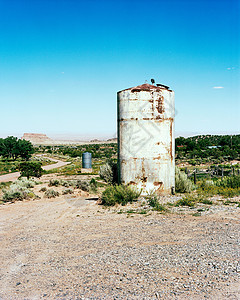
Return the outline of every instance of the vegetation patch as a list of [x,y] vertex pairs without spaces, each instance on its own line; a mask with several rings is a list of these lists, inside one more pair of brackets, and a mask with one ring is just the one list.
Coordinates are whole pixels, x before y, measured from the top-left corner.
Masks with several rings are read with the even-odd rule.
[[102,204],[106,206],[113,206],[117,204],[125,205],[128,203],[132,203],[133,201],[137,201],[140,195],[140,192],[131,187],[123,185],[115,185],[113,186],[108,186],[102,194],[101,197]]
[[113,160],[109,159],[106,164],[105,164],[101,166],[100,167],[99,175],[101,179],[102,179],[107,183],[113,184],[117,183],[117,165]]
[[222,179],[218,179],[210,184],[209,185],[209,181],[203,180],[199,185],[197,192],[207,197],[210,197],[216,195],[220,195],[226,198],[231,198],[240,195],[240,186],[239,188],[240,182],[240,177],[239,175],[237,176],[231,176],[225,177]]
[[175,206],[183,206],[194,207],[197,201],[197,198],[192,195],[186,195],[188,196],[184,196],[183,198],[178,200],[175,204]]
[[52,179],[50,180],[48,185],[51,187],[52,186],[56,186],[56,187],[60,185],[60,180],[56,179]]
[[194,186],[190,179],[188,179],[186,174],[180,171],[180,169],[176,167],[175,170],[175,188],[176,192],[183,193],[190,193],[194,188]]
[[169,210],[164,206],[165,205],[159,203],[159,197],[153,193],[154,194],[151,194],[147,196],[146,197],[146,198],[148,205],[152,207],[154,211],[165,212]]
[[56,191],[52,189],[50,189],[48,190],[44,193],[44,196],[47,198],[55,198],[55,197],[59,196],[59,192]]
[[20,178],[22,179],[18,180],[11,184],[9,188],[3,190],[3,194],[2,198],[4,202],[5,202],[9,201],[14,202],[18,200],[21,200],[33,198],[37,198],[37,196],[29,189],[33,187],[34,187],[35,183],[34,181],[26,179],[27,178]]
[[29,179],[31,177],[35,177],[40,178],[42,176],[43,170],[41,166],[41,162],[27,161],[25,162],[21,162],[19,166],[19,169],[22,177],[27,177]]
[[62,191],[62,193],[63,195],[68,194],[72,194],[75,192],[71,189],[66,189]]

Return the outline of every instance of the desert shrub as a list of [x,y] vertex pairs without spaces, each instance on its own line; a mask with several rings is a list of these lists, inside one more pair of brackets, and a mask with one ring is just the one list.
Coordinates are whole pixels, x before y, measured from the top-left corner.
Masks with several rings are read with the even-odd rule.
[[10,182],[0,182],[0,189],[3,189],[10,186],[12,183]]
[[192,195],[188,195],[179,200],[175,203],[175,206],[183,206],[194,207],[196,203],[197,202],[195,197]]
[[238,204],[238,207],[240,207],[240,205],[239,201],[234,201],[228,200],[223,203],[225,205],[234,204]]
[[42,187],[39,191],[40,192],[44,192],[48,189],[46,187]]
[[99,172],[100,178],[104,180],[104,181],[108,183],[112,183],[113,181],[113,172],[112,168],[109,163],[107,163],[105,164],[101,166],[100,165],[100,170]]
[[208,199],[203,199],[199,202],[201,203],[209,205],[213,204],[213,201]]
[[49,186],[59,186],[60,185],[60,181],[57,179],[51,179],[49,182]]
[[50,198],[54,198],[60,195],[59,194],[57,191],[56,191],[52,189],[48,189],[50,190],[47,190],[44,194],[45,197]]
[[60,182],[62,186],[67,187],[74,186],[75,182],[73,181],[65,180],[61,180],[61,182]]
[[32,188],[33,188],[36,183],[34,180],[31,180],[24,177],[21,178],[12,183],[12,185],[15,185],[19,187]]
[[230,188],[237,189],[235,188],[240,188],[240,175],[237,175],[233,176],[228,176],[218,180],[217,182],[216,180],[216,185],[221,187]]
[[61,180],[61,185],[65,187],[67,187],[71,186],[70,182],[66,180]]
[[150,194],[145,197],[149,206],[150,206],[154,209],[152,210],[161,211],[167,211],[167,208],[163,205],[159,203],[159,198],[156,194],[152,193],[148,193]]
[[90,190],[92,193],[96,193],[97,191],[97,181],[93,178],[92,178],[89,184]]
[[[221,179],[219,179],[215,182],[211,181],[210,180],[211,184],[208,183],[208,181],[202,181],[199,186],[198,190],[198,193],[203,195],[209,197],[216,195],[220,195],[224,197],[232,197],[240,195],[240,189],[238,186],[238,176],[230,176],[232,177],[228,177]],[[232,178],[235,177],[237,178]]]
[[226,198],[229,198],[227,197],[231,198],[237,196],[239,196],[240,194],[240,188],[236,189],[227,187],[223,188],[224,187],[219,187],[218,192],[218,194]]
[[211,197],[215,195],[218,195],[219,189],[216,185],[206,185],[204,181],[202,182],[204,183],[201,183],[197,191],[198,193],[203,195],[207,197]]
[[116,185],[114,186],[108,186],[102,194],[101,198],[103,206],[104,205],[109,206],[113,206],[116,204],[120,204],[125,205],[130,202],[131,204],[133,201],[137,201],[138,197],[140,196],[140,192],[137,191],[131,187],[123,185]]
[[33,192],[29,192],[27,195],[27,198],[35,198],[36,196]]
[[159,200],[157,196],[155,195],[153,195],[148,198],[147,199],[148,204],[154,209],[152,210],[161,211],[167,211],[167,209],[164,205],[159,203]]
[[28,189],[24,188],[19,188],[16,186],[11,186],[8,190],[4,191],[3,197],[3,201],[11,201],[22,200],[27,198],[27,195],[31,192]]
[[77,180],[76,184],[76,188],[78,188],[82,190],[83,191],[89,192],[90,187],[88,182],[87,181]]
[[37,197],[32,191],[25,187],[14,184],[12,184],[8,190],[4,190],[3,193],[3,201],[10,201],[14,202],[14,201],[27,199],[32,198],[37,198]]
[[72,194],[75,192],[71,189],[67,189],[63,190],[62,194],[64,195],[67,194]]
[[36,198],[37,196],[30,190],[29,189],[33,187],[36,183],[32,180],[28,180],[27,178],[21,178],[17,180],[10,185],[9,189],[4,189],[3,192],[3,201],[13,201],[26,199],[31,198]]
[[194,188],[194,186],[190,179],[188,179],[186,174],[180,171],[179,168],[176,167],[175,170],[175,188],[176,192],[184,193],[188,193],[192,191]]

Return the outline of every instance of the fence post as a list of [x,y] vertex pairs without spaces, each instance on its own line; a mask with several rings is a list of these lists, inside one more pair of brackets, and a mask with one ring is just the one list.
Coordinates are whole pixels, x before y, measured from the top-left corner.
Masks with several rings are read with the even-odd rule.
[[195,168],[194,175],[194,184],[196,184],[196,170]]

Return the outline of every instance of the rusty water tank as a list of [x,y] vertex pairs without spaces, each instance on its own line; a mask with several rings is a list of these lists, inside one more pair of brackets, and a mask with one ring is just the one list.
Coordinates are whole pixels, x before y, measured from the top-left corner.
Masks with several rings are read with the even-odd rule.
[[175,111],[174,100],[174,92],[164,85],[157,85],[144,84],[135,87],[120,91],[117,96],[118,102],[118,168],[119,172],[118,176],[121,183],[134,186],[140,190],[141,189],[143,195],[153,192],[160,194],[169,194],[173,192],[175,187],[175,150],[174,127],[174,115]]

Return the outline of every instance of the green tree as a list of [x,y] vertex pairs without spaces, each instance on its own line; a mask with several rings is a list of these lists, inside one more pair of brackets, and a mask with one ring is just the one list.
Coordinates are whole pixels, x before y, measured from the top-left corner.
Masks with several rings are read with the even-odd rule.
[[31,142],[25,140],[17,139],[17,137],[16,137],[11,136],[4,139],[0,139],[0,155],[7,159],[11,159],[15,160],[19,157],[20,157],[25,160],[28,160],[31,156],[32,153],[34,153],[34,149],[32,144],[31,143]]
[[16,153],[17,157],[20,157],[25,160],[29,160],[31,156],[34,152],[34,149],[32,143],[29,141],[19,139],[17,142],[16,149]]
[[41,177],[43,170],[41,166],[41,162],[35,162],[28,161],[20,163],[19,169],[20,171],[21,177],[27,177],[29,179],[31,177],[37,177],[37,178]]
[[3,144],[2,151],[1,153],[3,157],[9,159],[11,158],[16,159],[17,138],[12,136],[11,136],[4,139],[3,140]]

